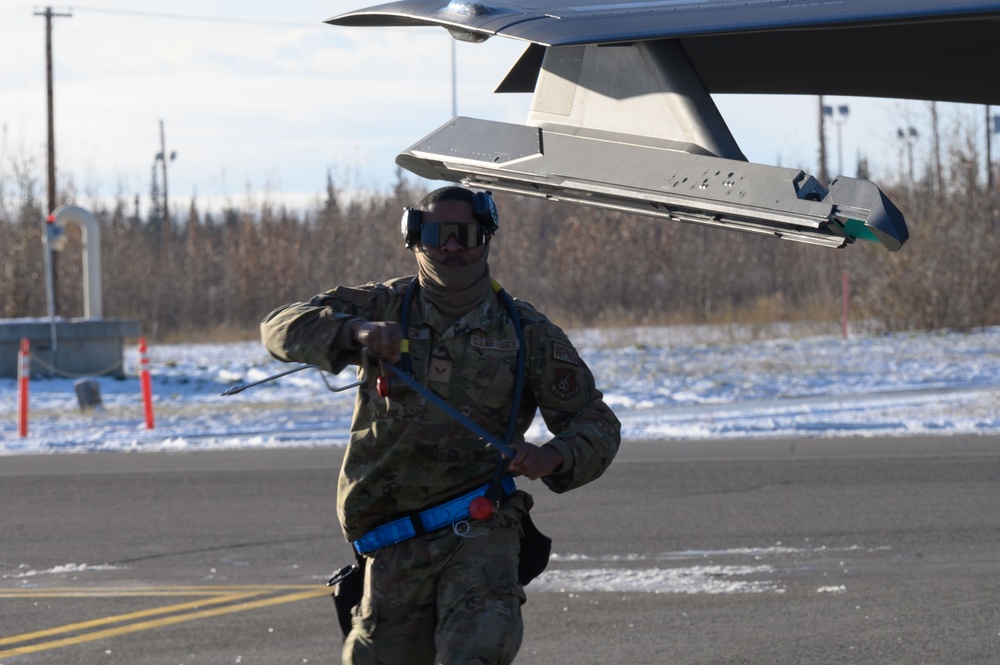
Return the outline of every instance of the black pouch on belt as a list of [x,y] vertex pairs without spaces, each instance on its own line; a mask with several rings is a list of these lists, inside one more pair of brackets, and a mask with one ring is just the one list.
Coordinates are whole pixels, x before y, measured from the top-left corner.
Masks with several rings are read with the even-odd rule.
[[363,596],[365,557],[358,557],[357,563],[343,567],[327,581],[327,586],[332,587],[332,598],[334,603],[339,625],[345,639],[351,630],[353,611],[360,603]]
[[526,585],[545,570],[550,557],[552,541],[538,530],[531,519],[529,514],[524,514],[520,525],[524,535],[520,540],[520,550],[518,568],[518,580],[521,585]]

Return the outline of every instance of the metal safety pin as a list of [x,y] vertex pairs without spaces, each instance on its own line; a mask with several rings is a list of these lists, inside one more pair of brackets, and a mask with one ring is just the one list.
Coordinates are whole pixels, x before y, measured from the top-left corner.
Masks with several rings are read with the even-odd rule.
[[319,371],[321,377],[328,390],[332,392],[339,392],[362,385],[365,381],[361,380],[342,386],[332,386],[329,382],[322,368],[317,365],[311,364],[300,366],[265,378],[255,382],[233,386],[221,394],[223,396],[228,396],[237,394],[247,389],[279,378],[287,375],[307,369],[314,368]]
[[[493,447],[509,459],[514,459],[515,451],[504,442],[467,417],[432,391],[423,386],[410,375],[393,364],[386,361],[385,365],[389,371],[418,394],[441,410],[463,427]],[[221,396],[228,396],[237,394],[247,389],[305,369],[314,368],[318,370],[327,388],[332,392],[340,392],[363,384],[365,380],[360,380],[353,383],[338,387],[331,386],[322,369],[317,364],[304,365],[273,375],[252,383],[236,385],[223,392]],[[362,356],[367,352],[367,348],[362,346]]]

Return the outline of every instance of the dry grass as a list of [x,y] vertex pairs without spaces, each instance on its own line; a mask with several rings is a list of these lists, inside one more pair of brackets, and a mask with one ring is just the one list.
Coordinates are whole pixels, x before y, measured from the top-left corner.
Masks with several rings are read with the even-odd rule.
[[230,325],[216,325],[211,327],[198,329],[192,328],[170,331],[157,340],[159,343],[176,344],[189,343],[193,344],[202,343],[218,343],[256,341],[260,339],[258,326],[245,327]]
[[[558,308],[549,314],[553,321],[565,329],[594,328],[612,328],[636,326],[681,326],[702,324],[719,325],[740,325],[763,326],[776,323],[839,323],[840,309],[837,303],[820,304],[816,303],[802,307],[789,307],[779,295],[760,299],[741,308],[728,307],[712,312],[707,316],[700,316],[696,313],[676,311],[648,311],[641,314],[619,310],[606,312],[597,319],[584,321],[572,312],[562,311]],[[166,332],[156,339],[150,338],[152,343],[173,344],[225,343],[232,342],[259,341],[259,330],[256,326],[250,327],[216,325],[204,328],[188,328]]]
[[717,325],[765,325],[777,323],[815,322],[824,323],[839,323],[841,311],[839,302],[820,303],[816,302],[798,307],[789,306],[779,294],[775,296],[764,297],[741,307],[727,305],[704,315],[697,312],[652,310],[640,313],[614,308],[606,311],[596,319],[584,320],[576,313],[558,308],[549,315],[560,326],[566,328],[611,328],[629,326],[675,326],[704,324]]

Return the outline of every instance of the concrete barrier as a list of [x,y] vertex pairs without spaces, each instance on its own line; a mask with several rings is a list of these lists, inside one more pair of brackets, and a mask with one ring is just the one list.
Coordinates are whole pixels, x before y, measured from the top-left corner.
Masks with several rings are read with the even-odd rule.
[[0,319],[0,378],[16,378],[18,371],[17,359],[21,338],[30,339],[32,354],[38,360],[32,362],[32,377],[59,376],[74,378],[92,375],[109,375],[124,379],[123,348],[125,338],[137,338],[142,333],[140,321],[127,320],[91,319],[55,320],[56,351],[52,349],[51,323],[46,319]]

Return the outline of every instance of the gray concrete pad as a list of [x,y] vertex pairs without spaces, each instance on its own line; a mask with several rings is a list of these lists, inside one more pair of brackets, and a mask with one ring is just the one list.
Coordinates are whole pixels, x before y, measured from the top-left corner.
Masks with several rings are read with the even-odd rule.
[[[522,483],[536,496],[535,521],[556,542],[549,572],[527,588],[526,635],[518,662],[561,665],[588,663],[996,663],[1000,643],[1000,439],[993,437],[934,437],[914,439],[784,440],[626,443],[605,478],[560,497],[535,482]],[[0,663],[130,664],[227,663],[339,663],[339,638],[323,583],[332,571],[352,559],[335,518],[335,490],[342,449],[315,448],[231,452],[17,456],[0,458]]]

